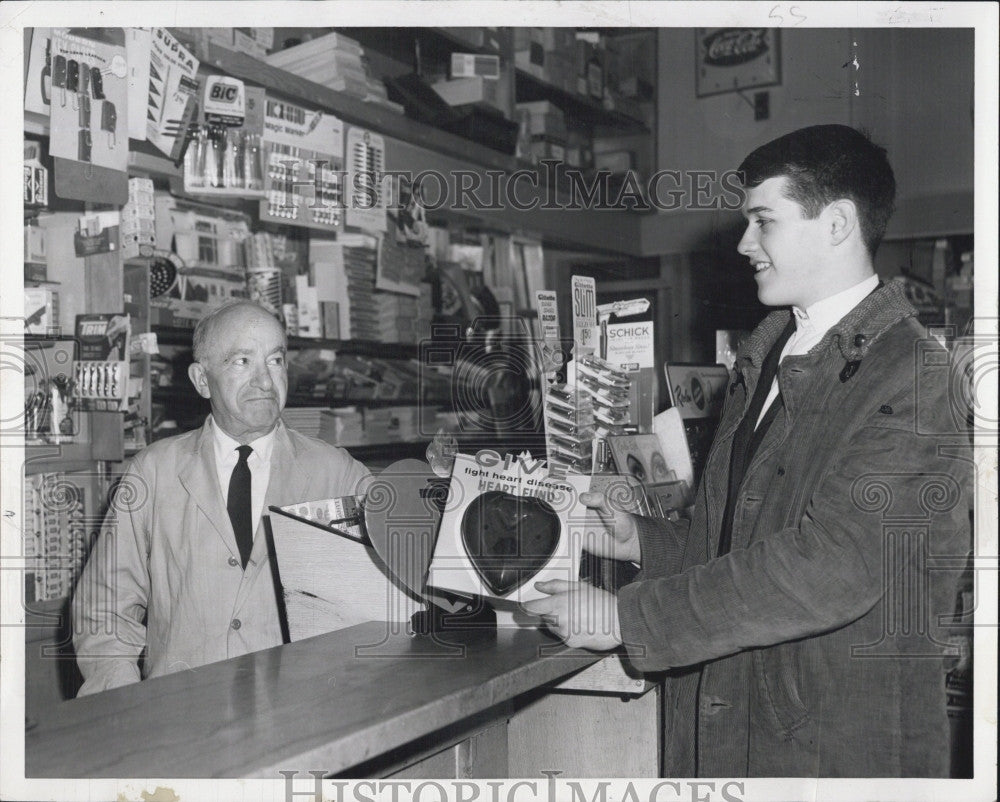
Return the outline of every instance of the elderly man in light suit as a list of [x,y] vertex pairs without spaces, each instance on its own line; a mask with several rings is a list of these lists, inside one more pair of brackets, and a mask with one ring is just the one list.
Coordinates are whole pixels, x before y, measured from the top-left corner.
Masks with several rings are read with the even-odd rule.
[[156,442],[134,457],[114,498],[106,527],[90,556],[73,600],[74,644],[85,681],[79,693],[83,695],[282,644],[281,621],[261,515],[267,506],[363,493],[369,471],[341,449],[285,428],[280,419],[287,393],[286,340],[282,327],[266,310],[247,300],[221,306],[199,323],[194,333],[194,359],[188,374],[199,394],[210,400],[212,413],[200,429]]

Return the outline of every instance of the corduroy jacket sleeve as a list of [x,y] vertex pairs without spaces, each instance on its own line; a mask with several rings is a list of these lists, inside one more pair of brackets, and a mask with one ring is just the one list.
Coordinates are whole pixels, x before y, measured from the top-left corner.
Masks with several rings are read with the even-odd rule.
[[690,520],[671,521],[635,515],[633,519],[636,525],[641,551],[641,570],[635,581],[673,575],[680,570],[690,525]]
[[[668,570],[656,578],[643,577],[618,591],[620,630],[636,666],[647,672],[695,664],[751,648],[771,645],[828,631],[851,622],[873,609],[903,566],[913,571],[915,556],[891,553],[883,536],[883,513],[887,503],[914,510],[926,509],[931,498],[930,545],[935,553],[963,553],[967,534],[966,505],[951,497],[968,491],[963,463],[939,450],[941,439],[916,433],[916,397],[911,386],[890,401],[896,415],[868,415],[835,456],[813,490],[798,525],[760,534],[748,546],[670,576]],[[651,565],[662,571],[661,557],[656,556]],[[784,503],[780,498],[764,499],[762,503]],[[644,563],[649,536],[642,541]]]

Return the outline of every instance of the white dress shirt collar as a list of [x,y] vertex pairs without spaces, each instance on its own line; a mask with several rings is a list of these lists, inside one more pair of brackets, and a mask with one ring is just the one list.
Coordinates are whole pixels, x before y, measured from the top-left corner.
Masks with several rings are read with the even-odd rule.
[[[225,432],[215,422],[210,414],[208,418],[211,427],[218,465],[231,460],[233,466],[238,460],[238,455],[232,456],[241,444]],[[263,463],[269,463],[277,427],[276,425],[269,433],[249,443],[253,450],[251,458],[255,456]]]
[[878,275],[873,275],[840,292],[816,302],[804,310],[793,306],[793,312],[797,330],[820,336],[824,334],[845,316],[878,286]]

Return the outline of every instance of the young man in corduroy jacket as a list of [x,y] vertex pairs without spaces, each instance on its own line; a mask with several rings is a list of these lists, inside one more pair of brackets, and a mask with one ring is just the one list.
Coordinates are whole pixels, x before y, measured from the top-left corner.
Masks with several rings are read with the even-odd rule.
[[938,568],[969,551],[969,475],[961,456],[964,431],[949,394],[947,353],[923,331],[899,284],[880,282],[872,261],[892,211],[896,183],[884,150],[850,127],[825,124],[795,131],[758,148],[743,161],[746,231],[737,247],[753,271],[762,303],[776,307],[745,342],[737,358],[719,427],[689,520],[674,523],[615,512],[602,497],[589,499],[604,527],[603,554],[640,563],[640,576],[615,596],[580,583],[539,583],[549,597],[526,605],[571,645],[604,650],[624,643],[632,664],[647,672],[667,671],[664,699],[664,771],[667,776],[947,777],[949,756],[943,657],[948,653],[940,623],[954,609],[956,573]]

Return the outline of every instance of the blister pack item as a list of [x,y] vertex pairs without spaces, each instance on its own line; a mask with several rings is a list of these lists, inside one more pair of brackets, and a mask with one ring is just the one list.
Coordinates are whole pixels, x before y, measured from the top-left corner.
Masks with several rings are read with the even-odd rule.
[[577,361],[577,366],[581,376],[594,381],[601,385],[622,390],[628,393],[631,381],[628,375],[614,368],[606,361],[592,355],[582,356]]
[[96,67],[91,68],[91,81],[93,98],[97,100],[104,100],[105,98],[103,83],[103,77],[99,68],[95,66]]

